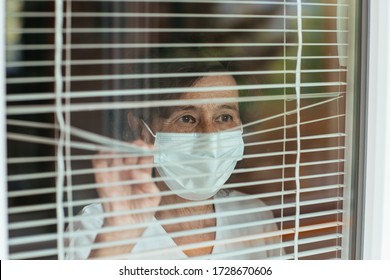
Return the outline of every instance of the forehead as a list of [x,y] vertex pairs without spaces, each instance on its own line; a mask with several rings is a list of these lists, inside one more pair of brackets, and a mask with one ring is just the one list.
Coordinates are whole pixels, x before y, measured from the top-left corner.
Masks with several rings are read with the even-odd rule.
[[[238,85],[232,76],[227,75],[225,76],[214,76],[204,77],[197,80],[197,81],[191,86],[195,88],[208,87],[212,88],[209,90],[203,91],[196,92],[198,91],[180,93],[179,96],[175,95],[175,97],[182,100],[186,100],[203,99],[205,100],[213,98],[237,98],[239,95],[237,90],[211,90],[213,88],[220,87],[224,87],[228,86],[233,87]],[[183,110],[188,111],[189,109],[193,110],[208,111],[208,112],[217,110],[217,109],[229,107],[238,112],[239,110],[238,102],[234,101],[234,102],[229,101],[229,102],[208,103],[204,104],[192,105],[190,101],[188,105],[178,106],[161,107],[158,111],[153,111],[158,115],[154,115],[158,118],[162,118],[165,119],[170,117],[174,114],[182,112]]]
[[[210,87],[210,91],[206,91],[192,92],[185,92],[180,95],[180,99],[190,99],[213,98],[231,98],[238,97],[238,90],[234,89],[224,90],[217,88],[220,87],[224,87],[235,86],[237,85],[233,77],[229,75],[223,76],[213,76],[203,77],[196,81],[193,85],[194,88],[199,88]],[[213,90],[214,86],[217,89]]]

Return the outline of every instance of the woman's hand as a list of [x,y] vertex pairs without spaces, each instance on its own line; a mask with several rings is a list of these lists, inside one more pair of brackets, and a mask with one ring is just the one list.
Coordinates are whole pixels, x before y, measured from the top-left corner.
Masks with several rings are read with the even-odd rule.
[[[121,212],[146,209],[155,207],[159,205],[161,198],[157,195],[159,191],[155,183],[152,182],[152,174],[153,156],[147,156],[119,158],[113,154],[113,158],[97,158],[93,160],[93,167],[96,169],[95,176],[96,183],[117,183],[124,182],[122,184],[105,187],[101,187],[97,189],[99,197],[112,200],[103,203],[103,207],[106,214],[116,214],[105,218],[104,223],[104,227],[113,227],[134,225],[151,221],[155,214],[154,210],[135,214],[121,214]],[[116,241],[140,237],[146,228],[138,228],[98,234],[95,242],[105,242]],[[96,249],[91,252],[90,257],[97,257],[130,253],[135,244],[127,244],[119,246],[100,249]],[[140,140],[131,143],[147,149],[152,149],[152,146]],[[152,197],[133,199],[132,195],[152,194]],[[123,170],[109,170],[117,167],[130,167]],[[144,182],[132,184],[130,181],[135,180]]]

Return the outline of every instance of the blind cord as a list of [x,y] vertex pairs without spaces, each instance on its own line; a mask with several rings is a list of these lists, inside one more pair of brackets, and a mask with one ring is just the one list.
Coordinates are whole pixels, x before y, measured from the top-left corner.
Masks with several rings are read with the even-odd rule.
[[[71,134],[66,132],[65,147],[65,156],[64,160],[66,163],[66,174],[65,172],[67,187],[67,193],[66,191],[68,208],[67,209],[68,213],[67,214],[69,218],[68,229],[71,233],[74,231],[72,218],[74,214],[72,205],[73,201],[73,185],[72,178],[73,174],[72,161]],[[64,76],[65,84],[65,92],[71,92],[72,88],[72,85],[70,77],[72,77],[72,71],[71,62],[72,58],[71,54],[72,34],[72,1],[66,1],[66,12],[65,16],[66,20],[65,34],[66,38],[65,49],[65,78]],[[69,127],[71,124],[71,112],[65,112],[65,122]],[[71,106],[71,102],[70,98],[66,98],[65,101],[66,106]],[[73,254],[72,257],[73,260]]]
[[298,245],[299,239],[300,217],[300,162],[301,148],[301,144],[300,117],[300,100],[301,68],[301,62],[303,41],[302,36],[302,5],[301,0],[297,0],[297,27],[298,43],[295,81],[296,101],[297,121],[296,119],[297,149],[295,168],[295,173],[296,195],[296,206],[295,221],[294,244],[294,259],[298,261],[298,256],[299,250]]
[[[287,132],[286,128],[287,124],[287,116],[288,115],[284,114],[283,119],[283,127],[284,125],[283,134],[283,151],[282,164],[285,165],[286,163],[286,158],[285,154],[286,150],[286,144]],[[283,83],[286,84],[287,82],[287,73],[286,75],[287,68],[286,57],[287,55],[286,48],[284,45],[283,50],[283,72],[284,70],[283,79]],[[282,188],[281,203],[283,206],[285,201],[284,199],[285,183],[284,178],[285,180],[285,168],[283,168],[282,171]],[[287,112],[287,95],[286,88],[283,88],[283,94],[284,98],[283,103],[283,112]],[[286,17],[287,16],[286,7],[286,0],[284,0],[284,4],[283,11],[285,17]],[[286,19],[287,18],[284,18],[283,24],[284,30],[287,30]],[[280,230],[282,233],[284,228],[284,224],[283,220],[280,224]],[[284,43],[287,43],[287,37],[285,31],[283,37]],[[284,208],[282,208],[281,211],[281,218],[284,218]],[[281,234],[280,239],[281,244],[283,241],[283,235]],[[283,253],[283,249],[281,247],[280,251],[280,255],[284,254]]]
[[63,191],[65,174],[64,157],[63,153],[65,145],[65,124],[62,112],[62,95],[63,89],[62,66],[62,52],[63,40],[62,36],[63,16],[63,0],[56,0],[55,5],[55,62],[55,91],[56,101],[55,105],[56,109],[55,114],[59,128],[58,135],[57,158],[56,198],[57,231],[57,237],[58,259],[63,259],[65,258],[63,238],[64,228],[64,211],[62,206],[64,189]]

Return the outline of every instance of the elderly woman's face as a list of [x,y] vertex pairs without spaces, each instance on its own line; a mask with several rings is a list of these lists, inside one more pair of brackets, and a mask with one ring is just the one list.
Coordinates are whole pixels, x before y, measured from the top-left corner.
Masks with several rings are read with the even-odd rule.
[[[175,107],[167,118],[161,118],[152,123],[153,124],[155,131],[168,132],[178,132],[187,133],[191,132],[204,133],[208,133],[220,131],[239,126],[241,122],[239,114],[238,102],[233,103],[221,103],[181,106]],[[238,97],[238,90],[224,90],[222,91],[198,92],[182,93],[180,99],[185,99],[189,100],[194,99],[217,98],[234,98]],[[232,76],[212,76],[199,79],[192,87],[207,87],[230,86],[235,86],[236,82]]]

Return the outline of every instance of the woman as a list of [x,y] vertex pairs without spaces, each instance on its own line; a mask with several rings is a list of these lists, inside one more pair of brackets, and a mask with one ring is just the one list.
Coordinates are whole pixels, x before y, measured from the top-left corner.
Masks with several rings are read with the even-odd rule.
[[[278,255],[279,250],[261,251],[255,249],[269,243],[276,243],[275,238],[255,238],[258,234],[277,231],[275,224],[238,228],[239,223],[259,221],[272,218],[272,214],[266,211],[241,215],[224,215],[230,211],[259,208],[264,205],[260,200],[254,199],[223,203],[217,202],[223,198],[241,196],[245,195],[237,191],[227,190],[220,190],[233,171],[237,161],[242,159],[244,147],[239,109],[237,83],[233,76],[229,75],[221,64],[208,63],[167,69],[171,73],[194,73],[185,79],[176,78],[164,80],[158,79],[153,86],[171,88],[180,87],[189,88],[188,92],[164,95],[165,99],[181,100],[184,105],[163,108],[147,111],[128,112],[128,122],[131,129],[138,132],[140,137],[131,144],[154,151],[155,156],[146,156],[106,159],[95,159],[92,164],[96,169],[95,178],[97,183],[110,183],[132,181],[141,181],[137,184],[124,184],[119,186],[99,188],[97,194],[108,202],[87,206],[82,212],[82,220],[74,225],[75,231],[87,229],[92,233],[82,237],[72,239],[70,245],[76,247],[84,246],[82,250],[76,250],[75,255],[68,258],[96,258],[117,256],[121,258],[150,259],[182,259],[193,257],[216,255],[212,258],[257,259]],[[140,166],[130,170],[101,172],[106,168],[124,167],[122,166]],[[208,200],[200,206],[187,206],[189,201]],[[125,213],[122,215],[110,215],[103,219],[99,214],[108,213]],[[127,227],[129,228],[106,232],[101,229]],[[108,199],[132,196],[142,197],[137,199]],[[126,240],[135,241],[115,246],[115,242],[120,242]],[[238,250],[254,249],[244,254],[237,254]],[[237,240],[244,236],[253,236],[246,241]],[[108,242],[113,242],[111,246],[98,246]],[[204,99],[214,101],[204,105]],[[197,233],[185,233],[197,229]],[[180,219],[173,222],[169,221],[176,218]]]

